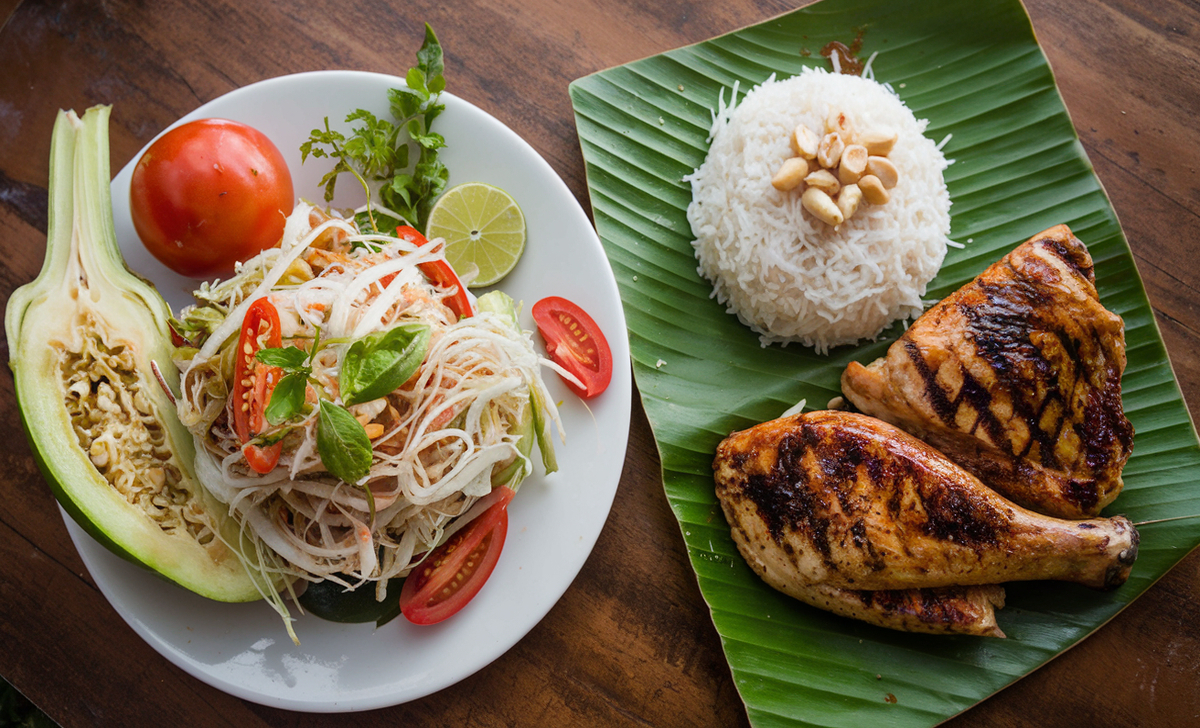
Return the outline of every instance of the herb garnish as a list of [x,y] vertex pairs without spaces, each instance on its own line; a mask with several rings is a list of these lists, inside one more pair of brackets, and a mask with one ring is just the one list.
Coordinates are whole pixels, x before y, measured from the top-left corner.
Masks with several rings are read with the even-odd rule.
[[347,409],[322,398],[319,406],[317,436],[317,450],[326,469],[335,476],[349,484],[354,484],[369,473],[372,460],[372,446],[363,426]]
[[[263,364],[280,368],[287,373],[276,385],[264,410],[264,416],[270,425],[278,425],[295,417],[302,411],[305,401],[308,379],[312,372],[310,356],[304,350],[291,346],[278,348],[264,348],[256,352],[256,359]],[[312,348],[314,355],[319,349],[319,329]]]
[[[351,343],[343,355],[340,369],[339,386],[342,401],[348,406],[377,399],[398,388],[414,374],[425,357],[431,334],[429,325],[410,323],[368,335]],[[366,475],[372,462],[373,449],[364,427],[345,406],[320,398],[318,407],[317,450],[327,471],[352,485]],[[255,356],[261,363],[282,369],[285,373],[273,390],[263,414],[271,425],[280,425],[312,410],[306,407],[306,394],[312,371],[312,356],[322,349],[319,329],[309,352],[294,346],[259,349]]]
[[[388,91],[392,120],[378,118],[369,111],[358,109],[346,117],[346,123],[363,122],[348,137],[330,129],[327,116],[324,129],[314,129],[308,140],[301,145],[302,161],[308,158],[337,158],[334,168],[321,179],[326,203],[332,201],[338,176],[346,172],[352,173],[367,193],[369,209],[355,220],[361,228],[391,235],[400,224],[409,224],[423,231],[433,203],[445,188],[448,180],[448,169],[437,159],[437,150],[445,146],[444,137],[431,131],[432,123],[445,107],[437,101],[445,87],[443,53],[432,28],[426,23],[425,39],[417,55],[417,66],[407,71],[406,86]],[[400,216],[401,220],[374,207],[381,207]]]
[[354,342],[346,353],[339,375],[339,385],[343,401],[350,405],[377,399],[395,390],[407,381],[416,371],[425,357],[431,335],[429,325],[410,323],[400,325],[387,331],[368,335]]

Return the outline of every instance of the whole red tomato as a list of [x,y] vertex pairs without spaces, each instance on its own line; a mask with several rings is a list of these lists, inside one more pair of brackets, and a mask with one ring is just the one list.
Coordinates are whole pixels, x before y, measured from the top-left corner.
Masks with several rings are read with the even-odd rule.
[[155,257],[177,273],[194,277],[209,277],[231,273],[235,262],[245,260],[280,241],[286,217],[294,207],[293,187],[290,173],[280,152],[264,134],[242,123],[219,119],[204,119],[181,125],[163,135],[142,155],[133,172],[130,193],[131,218],[142,242]]

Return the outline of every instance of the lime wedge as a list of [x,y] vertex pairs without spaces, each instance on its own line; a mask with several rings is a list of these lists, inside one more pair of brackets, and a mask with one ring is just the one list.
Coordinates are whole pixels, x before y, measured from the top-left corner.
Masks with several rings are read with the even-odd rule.
[[469,289],[490,286],[500,280],[514,268],[524,249],[526,234],[526,226],[521,209],[508,193],[494,186],[478,182],[470,182],[455,186],[445,192],[432,209],[427,224],[426,237],[431,240],[441,237],[446,239],[445,255],[452,267],[461,275],[469,274],[473,267],[479,271],[468,285]]

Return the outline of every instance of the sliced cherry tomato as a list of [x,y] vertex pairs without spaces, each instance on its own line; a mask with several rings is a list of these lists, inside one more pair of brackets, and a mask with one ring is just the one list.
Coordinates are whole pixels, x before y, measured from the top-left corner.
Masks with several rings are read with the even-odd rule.
[[247,443],[267,428],[264,412],[274,388],[282,377],[282,369],[257,362],[255,356],[258,350],[265,347],[276,348],[281,346],[281,326],[277,309],[265,298],[259,298],[248,308],[243,324],[237,348],[233,391],[235,432],[243,446],[243,453],[250,467],[260,474],[270,473],[276,465],[282,451],[282,442],[265,447]]
[[484,498],[493,500],[483,513],[437,548],[405,579],[400,596],[400,610],[410,622],[423,625],[438,623],[457,613],[476,595],[490,576],[497,562],[505,540],[508,524],[507,506],[515,493],[508,487],[498,487]]
[[294,208],[293,185],[288,167],[281,153],[265,135],[248,125],[221,119],[202,119],[178,126],[156,140],[139,160],[133,171],[130,189],[130,212],[136,231],[148,250],[169,268],[186,276],[209,277],[231,272],[235,262],[242,261],[277,243],[282,235],[286,216]]
[[[457,288],[457,292],[445,300],[447,306],[460,318],[473,316],[473,312],[465,287],[451,266],[444,260],[439,260],[418,264],[418,268],[433,284],[446,289]],[[414,243],[419,247],[428,243],[426,237],[414,228],[410,226],[399,226],[396,231],[396,236]]]
[[548,297],[536,303],[532,311],[538,330],[545,342],[551,359],[560,365],[582,382],[582,387],[563,378],[570,389],[584,399],[592,398],[602,393],[610,383],[612,371],[612,357],[611,350],[600,328],[588,314],[575,304],[561,297]]

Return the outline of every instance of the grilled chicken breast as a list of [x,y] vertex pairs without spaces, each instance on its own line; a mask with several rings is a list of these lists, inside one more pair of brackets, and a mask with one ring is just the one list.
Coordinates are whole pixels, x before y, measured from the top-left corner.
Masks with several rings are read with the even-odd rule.
[[996,490],[1023,506],[1062,518],[1090,518],[1117,497],[1122,487],[1121,472],[1133,446],[1133,428],[1123,414],[1120,384],[1126,361],[1122,318],[1101,306],[1095,286],[1092,261],[1085,246],[1063,224],[1036,235],[915,321],[883,357],[866,367],[852,362],[842,375],[843,393],[859,410],[897,425],[928,442]]
[[[741,554],[768,584],[812,604],[839,591],[924,590],[1040,579],[1068,580],[1098,588],[1113,588],[1125,582],[1137,553],[1138,534],[1126,517],[1070,521],[1043,516],[1012,504],[923,442],[878,419],[851,413],[824,410],[777,419],[731,435],[719,445],[713,466],[718,497]],[[836,598],[842,609],[853,607],[851,595],[842,594]]]

